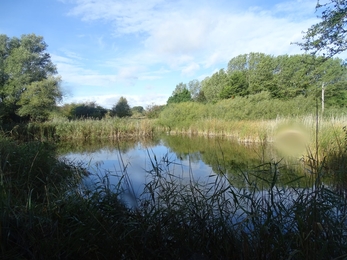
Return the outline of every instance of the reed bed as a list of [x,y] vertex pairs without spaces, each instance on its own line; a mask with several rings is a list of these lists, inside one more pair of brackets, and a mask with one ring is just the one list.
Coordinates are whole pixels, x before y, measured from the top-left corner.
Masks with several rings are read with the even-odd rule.
[[54,120],[41,123],[31,123],[26,126],[19,135],[23,136],[27,136],[31,139],[46,140],[81,140],[104,139],[108,139],[115,140],[122,137],[136,137],[153,136],[155,128],[153,120],[141,119],[129,119],[109,118],[100,120],[92,119],[71,120],[63,119],[54,119]]
[[[127,119],[111,118],[100,120],[89,119],[72,121],[66,120],[54,120],[42,123],[31,123],[23,127],[16,126],[9,132],[13,137],[28,140],[54,140],[69,141],[74,140],[80,141],[104,139],[113,141],[123,138],[134,138],[153,137],[155,134],[164,133],[176,135],[189,135],[222,136],[230,137],[240,142],[249,143],[284,142],[282,146],[290,146],[291,143],[297,143],[299,147],[312,151],[318,149],[317,153],[322,158],[326,152],[338,149],[344,139],[345,134],[343,128],[347,122],[347,118],[342,116],[338,117],[317,117],[313,115],[296,117],[280,117],[270,120],[229,120],[213,118],[193,119],[183,124],[176,124],[172,122],[168,125],[164,124],[162,120],[150,119]],[[301,155],[307,155],[306,151],[300,151]]]
[[[216,119],[204,119],[193,122],[187,127],[172,127],[166,130],[171,134],[181,134],[232,137],[240,142],[249,143],[253,143],[276,142],[278,137],[284,137],[289,139],[293,138],[302,142],[302,146],[312,150],[316,150],[316,134],[318,133],[319,150],[321,155],[325,152],[336,149],[341,140],[344,140],[345,133],[343,128],[347,123],[347,117],[338,117],[316,118],[316,116],[311,115],[307,116],[292,118],[278,118],[271,120],[236,120],[236,121]],[[316,128],[318,121],[318,129]]]
[[62,140],[75,139],[94,139],[101,138],[116,139],[120,137],[149,136],[153,136],[153,126],[149,120],[120,119],[111,119],[97,120],[87,119],[85,120],[71,121],[56,125],[56,133]]

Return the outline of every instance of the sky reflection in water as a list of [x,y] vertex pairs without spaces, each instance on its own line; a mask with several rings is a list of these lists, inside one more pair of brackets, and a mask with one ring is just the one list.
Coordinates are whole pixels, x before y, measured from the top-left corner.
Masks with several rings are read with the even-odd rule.
[[[109,173],[111,185],[117,185],[120,176],[125,172],[127,173],[130,178],[131,182],[136,194],[139,195],[143,190],[144,185],[150,177],[149,171],[153,170],[152,162],[155,163],[155,158],[161,165],[165,172],[168,168],[172,174],[188,181],[191,173],[195,180],[204,181],[208,180],[208,177],[213,174],[212,167],[206,164],[201,160],[197,160],[191,161],[189,157],[190,156],[183,158],[175,153],[168,147],[161,143],[161,144],[150,147],[143,147],[140,141],[136,146],[125,152],[123,152],[117,149],[100,149],[94,152],[80,153],[71,152],[62,156],[74,162],[82,162],[82,165],[88,169],[92,174],[98,174],[98,176],[93,176],[84,183],[90,187],[93,179],[94,181],[100,181],[100,177],[104,177],[105,173]],[[165,166],[164,157],[166,161],[171,163],[167,169]]]

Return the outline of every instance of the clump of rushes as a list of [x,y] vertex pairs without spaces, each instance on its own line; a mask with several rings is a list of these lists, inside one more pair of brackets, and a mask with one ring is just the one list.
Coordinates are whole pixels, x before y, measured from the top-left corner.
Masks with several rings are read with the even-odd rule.
[[[297,185],[298,175],[282,176],[280,162],[269,162],[247,171],[239,172],[244,181],[244,186],[240,188],[233,185],[234,180],[225,173],[222,161],[217,175],[212,175],[206,180],[195,180],[190,169],[188,173],[179,171],[180,165],[166,156],[160,158],[148,153],[150,166],[146,171],[148,180],[142,193],[136,196],[126,170],[128,165],[120,165],[119,171],[98,174],[94,186],[83,185],[86,171],[78,166],[72,166],[69,162],[56,160],[54,150],[49,144],[37,143],[18,144],[10,140],[1,138],[0,224],[1,223],[0,235],[1,240],[0,259],[334,259],[346,256],[347,252],[347,202],[341,185],[338,189],[326,187],[323,180],[328,160],[317,163],[314,156],[306,158],[309,178],[301,177],[301,181],[307,181],[306,189]],[[119,178],[119,182],[112,185],[110,179],[114,175]],[[132,198],[130,202],[123,199]]]

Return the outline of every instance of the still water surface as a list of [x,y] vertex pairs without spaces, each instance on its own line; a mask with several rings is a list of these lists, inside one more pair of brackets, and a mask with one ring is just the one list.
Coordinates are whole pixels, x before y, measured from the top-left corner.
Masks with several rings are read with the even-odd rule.
[[235,182],[235,186],[242,186],[243,180],[234,177],[249,171],[256,171],[262,168],[258,166],[271,162],[273,165],[279,162],[276,168],[281,170],[281,174],[291,174],[287,172],[294,172],[298,175],[298,169],[303,168],[298,157],[285,157],[270,144],[243,144],[227,138],[190,137],[182,136],[172,136],[164,135],[152,139],[132,140],[127,140],[116,142],[105,141],[105,142],[100,141],[93,143],[77,143],[63,144],[60,149],[61,156],[77,163],[82,163],[90,172],[96,174],[89,177],[85,182],[87,186],[102,180],[106,173],[109,179],[111,185],[116,185],[119,181],[119,177],[126,173],[136,194],[139,195],[143,190],[144,185],[151,177],[151,173],[157,167],[161,173],[165,174],[169,173],[184,179],[192,179],[202,182],[207,182],[214,178],[216,174],[224,173],[233,178]]

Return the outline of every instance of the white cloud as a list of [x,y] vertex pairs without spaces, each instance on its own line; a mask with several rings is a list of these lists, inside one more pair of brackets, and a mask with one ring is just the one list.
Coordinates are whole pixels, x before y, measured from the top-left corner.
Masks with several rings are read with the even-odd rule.
[[[211,34],[213,41],[213,46],[218,46],[219,44],[218,52],[211,52],[211,54],[207,56],[207,61],[212,59],[222,59],[221,54],[229,60],[229,59],[238,55],[253,52],[264,52],[264,53],[277,55],[284,54],[291,54],[299,52],[299,47],[290,44],[292,42],[301,40],[301,32],[303,28],[307,28],[312,21],[304,21],[300,23],[297,23],[284,18],[278,18],[267,15],[257,15],[254,13],[245,13],[243,14],[228,17],[228,16],[223,17],[223,22],[219,23]],[[228,24],[228,28],[224,29],[226,24]]]
[[198,12],[189,14],[181,13],[168,13],[162,21],[151,30],[149,31],[150,35],[145,41],[145,46],[164,54],[190,54],[203,49],[208,41],[210,32],[213,31],[214,23],[212,18],[211,20],[211,13],[204,11],[198,11]]
[[167,69],[161,68],[157,70],[154,70],[141,73],[140,77],[139,75],[139,80],[152,80],[161,79],[170,73],[171,71]]
[[71,64],[78,64],[77,60],[76,59],[72,59],[68,57],[61,56],[59,55],[52,54],[50,55],[53,62],[53,63],[58,64],[56,63]]
[[[305,1],[291,1],[280,3],[274,6],[272,10],[263,10],[258,7],[242,11],[234,9],[230,6],[221,6],[218,10],[218,1],[211,4],[204,2],[199,2],[194,6],[187,7],[184,1],[171,1],[157,0],[143,1],[125,0],[121,1],[103,0],[96,1],[90,0],[78,0],[76,6],[69,14],[79,16],[84,20],[104,20],[112,22],[116,34],[140,34],[144,37],[142,42],[145,52],[150,52],[160,62],[165,62],[171,67],[180,66],[184,69],[192,62],[206,66],[212,66],[216,63],[231,59],[235,55],[256,51],[266,52],[270,54],[280,54],[298,52],[299,49],[290,45],[291,41],[301,41],[301,32],[313,23],[315,0]],[[309,15],[312,17],[308,20],[302,19]]]
[[200,68],[199,64],[193,62],[182,69],[182,74],[188,76],[194,75],[196,71],[198,71]]
[[138,75],[141,68],[136,66],[131,66],[133,67],[124,67],[119,69],[118,76],[121,78],[125,79],[129,79],[133,80],[138,78],[137,75]]
[[92,70],[82,68],[72,63],[66,63],[60,62],[55,61],[58,69],[59,74],[63,75],[63,81],[72,84],[83,86],[99,86],[97,85],[107,86],[116,81],[118,76],[112,75],[101,75],[96,72]]
[[96,1],[92,0],[76,0],[76,5],[69,13],[70,15],[81,16],[83,21],[98,20],[105,20],[114,22],[117,34],[130,33],[145,32],[155,24],[157,20],[158,13],[156,9],[160,10],[165,9],[166,4],[165,1],[159,0],[136,1],[132,0],[100,0]]

